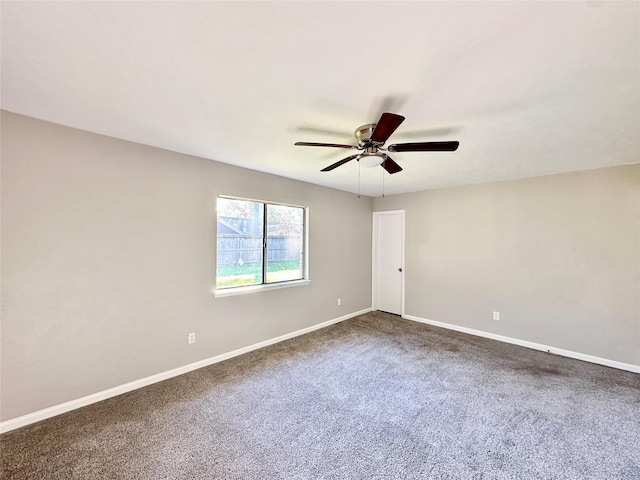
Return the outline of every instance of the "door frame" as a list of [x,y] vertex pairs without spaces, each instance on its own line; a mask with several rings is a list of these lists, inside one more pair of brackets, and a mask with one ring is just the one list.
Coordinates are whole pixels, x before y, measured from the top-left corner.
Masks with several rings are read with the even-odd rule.
[[405,316],[405,222],[405,210],[391,210],[383,211],[373,212],[372,227],[372,310],[377,310],[378,296],[378,266],[377,262],[379,245],[378,244],[378,238],[379,220],[381,216],[388,215],[401,215],[401,261],[402,265],[401,286],[401,317]]

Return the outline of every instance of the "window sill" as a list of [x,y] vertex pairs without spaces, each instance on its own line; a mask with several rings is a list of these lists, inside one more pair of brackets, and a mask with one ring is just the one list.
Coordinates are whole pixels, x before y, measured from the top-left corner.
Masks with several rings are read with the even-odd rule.
[[230,296],[247,294],[271,290],[294,287],[302,286],[310,284],[312,282],[307,279],[298,280],[271,284],[254,285],[243,287],[239,287],[219,289],[213,289],[214,298],[218,298]]

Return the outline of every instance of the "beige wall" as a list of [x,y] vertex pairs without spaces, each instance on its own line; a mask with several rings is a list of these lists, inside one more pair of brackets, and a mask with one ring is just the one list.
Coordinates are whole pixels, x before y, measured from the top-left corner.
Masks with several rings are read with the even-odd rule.
[[[406,314],[640,366],[640,164],[625,166],[535,178],[421,192],[374,199],[374,211],[406,209]],[[492,321],[492,311],[500,311],[500,321]]]
[[[338,191],[64,127],[2,111],[2,376],[1,420],[6,420],[260,342],[370,307],[371,200]],[[219,193],[310,206],[310,261],[311,285],[217,299],[211,293],[215,280],[215,201]],[[197,332],[196,345],[187,345],[187,333]]]

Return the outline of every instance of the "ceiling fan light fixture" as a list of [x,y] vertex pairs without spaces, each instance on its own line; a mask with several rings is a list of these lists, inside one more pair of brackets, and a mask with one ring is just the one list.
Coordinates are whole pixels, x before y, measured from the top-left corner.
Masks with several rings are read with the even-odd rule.
[[384,162],[386,158],[385,158],[384,154],[376,153],[369,154],[365,153],[360,156],[359,161],[361,165],[365,167],[370,168],[376,167],[380,165]]

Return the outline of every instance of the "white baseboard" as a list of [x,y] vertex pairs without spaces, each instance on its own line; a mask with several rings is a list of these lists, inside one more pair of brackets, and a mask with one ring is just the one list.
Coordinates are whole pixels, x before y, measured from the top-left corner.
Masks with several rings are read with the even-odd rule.
[[523,340],[482,331],[437,321],[430,320],[411,315],[403,315],[402,318],[464,333],[509,343],[566,357],[606,366],[636,373],[640,373],[640,365],[635,365],[567,350]]
[[174,369],[160,373],[86,396],[15,418],[0,422],[0,434],[52,417],[113,397],[174,377],[238,356],[277,343],[323,328],[372,311],[370,307],[331,320],[254,344]]

